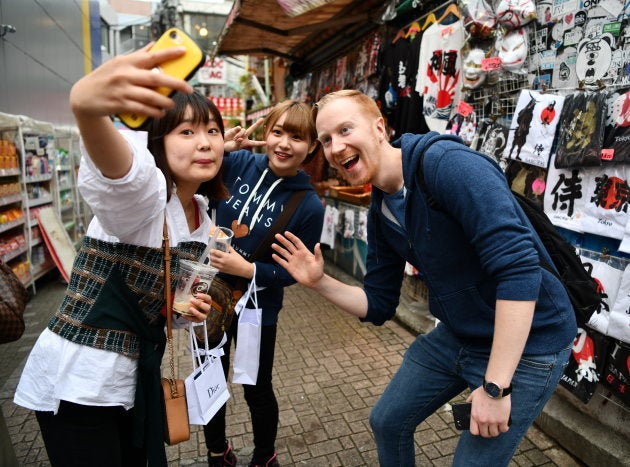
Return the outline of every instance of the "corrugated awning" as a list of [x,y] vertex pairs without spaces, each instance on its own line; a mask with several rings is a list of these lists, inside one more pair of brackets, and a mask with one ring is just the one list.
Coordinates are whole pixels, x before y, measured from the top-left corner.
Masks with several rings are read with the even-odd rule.
[[382,0],[337,0],[317,7],[300,15],[291,17],[286,14],[276,0],[236,0],[219,39],[214,55],[245,55],[282,57],[292,62],[292,74],[310,71],[344,53],[378,25],[385,5]]

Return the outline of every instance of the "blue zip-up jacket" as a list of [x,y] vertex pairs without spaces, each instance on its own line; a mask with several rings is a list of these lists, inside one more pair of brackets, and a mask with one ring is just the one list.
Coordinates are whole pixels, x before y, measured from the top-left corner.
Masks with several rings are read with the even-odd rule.
[[[323,225],[324,209],[322,203],[309,181],[310,177],[301,170],[293,177],[277,178],[268,167],[267,155],[252,153],[244,149],[226,154],[222,165],[223,179],[230,193],[230,198],[210,205],[209,212],[212,218],[212,210],[216,208],[216,225],[229,227],[235,232],[232,245],[245,259],[249,259],[263,239],[293,192],[305,189],[309,191],[297,207],[284,229],[296,234],[311,251],[320,238]],[[266,288],[257,293],[258,305],[263,310],[262,317],[263,325],[276,324],[283,300],[283,288],[296,283],[291,275],[271,258],[271,248],[255,261],[257,286]],[[221,274],[229,283],[236,284],[237,278],[233,276]],[[254,189],[255,195],[249,198]],[[234,228],[237,223],[241,226]]]
[[[383,191],[373,187],[368,226],[367,272],[363,283],[368,300],[367,321],[379,324],[393,317],[398,304],[405,260],[418,269],[429,290],[429,306],[431,313],[452,330],[465,344],[485,352],[490,350],[493,334],[496,300],[537,301],[534,317],[524,354],[540,354],[563,350],[573,341],[577,331],[574,313],[563,285],[553,274],[539,266],[539,253],[552,262],[511,193],[505,177],[498,165],[487,157],[468,148],[457,137],[431,132],[425,135],[404,135],[392,145],[401,148],[405,196],[405,231],[383,213]],[[420,157],[425,150],[424,175],[428,191],[440,206],[440,210],[432,209],[427,202],[427,196],[417,182],[416,176]]]

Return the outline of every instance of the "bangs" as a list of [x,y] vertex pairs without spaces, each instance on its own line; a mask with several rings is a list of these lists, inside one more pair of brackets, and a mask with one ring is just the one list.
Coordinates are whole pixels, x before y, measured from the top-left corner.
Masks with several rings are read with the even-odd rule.
[[312,128],[312,123],[311,116],[305,111],[303,107],[295,105],[287,109],[282,128],[285,132],[297,135],[302,139],[312,141],[313,137],[309,130]]
[[210,101],[206,98],[193,93],[189,95],[184,95],[185,98],[181,104],[177,106],[176,112],[177,114],[175,119],[178,121],[184,121],[186,116],[187,109],[189,108],[191,113],[188,119],[193,125],[206,124],[211,120],[211,109],[209,103]]

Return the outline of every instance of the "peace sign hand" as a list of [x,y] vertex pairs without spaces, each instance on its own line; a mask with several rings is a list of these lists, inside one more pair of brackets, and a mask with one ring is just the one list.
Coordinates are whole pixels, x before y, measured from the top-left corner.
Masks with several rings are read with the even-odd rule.
[[226,131],[224,137],[224,148],[225,152],[229,152],[238,150],[244,147],[258,147],[266,145],[265,141],[250,140],[249,138],[256,128],[263,122],[264,118],[260,118],[247,129],[245,129],[239,126],[233,128]]

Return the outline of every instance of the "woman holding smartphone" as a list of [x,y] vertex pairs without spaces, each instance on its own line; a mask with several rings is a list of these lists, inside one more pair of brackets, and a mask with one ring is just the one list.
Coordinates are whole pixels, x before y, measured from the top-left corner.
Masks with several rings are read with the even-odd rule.
[[[76,258],[64,301],[33,348],[24,369],[13,401],[35,412],[52,466],[125,466],[167,466],[162,430],[163,425],[160,401],[160,365],[165,345],[164,286],[164,262],[163,238],[166,228],[170,241],[172,282],[178,277],[180,259],[197,260],[205,248],[211,226],[204,199],[195,193],[203,181],[211,199],[220,199],[228,195],[219,175],[224,152],[222,115],[208,99],[194,92],[186,81],[151,71],[160,64],[183,56],[184,48],[150,51],[150,45],[138,51],[112,59],[78,81],[71,90],[70,102],[82,139],[82,158],[78,180],[80,192],[95,214]],[[110,118],[110,114],[139,113],[150,116],[148,142],[131,132],[119,132]],[[210,296],[201,294],[191,300],[190,315],[180,319],[196,322],[204,321],[210,308]],[[170,98],[156,91],[160,86],[178,91]]]

